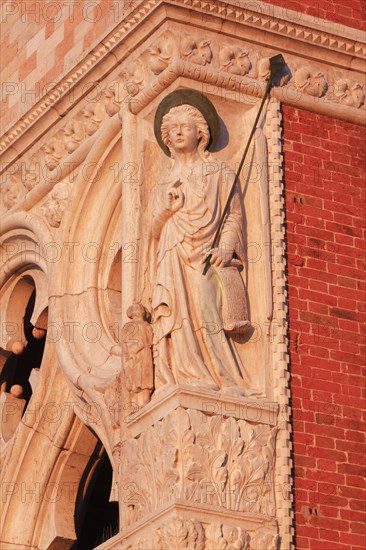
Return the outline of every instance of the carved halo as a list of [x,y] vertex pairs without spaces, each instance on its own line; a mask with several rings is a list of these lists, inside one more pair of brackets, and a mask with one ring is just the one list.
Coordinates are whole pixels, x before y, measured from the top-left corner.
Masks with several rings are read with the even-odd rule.
[[161,126],[163,118],[172,108],[185,104],[191,105],[200,111],[207,123],[210,131],[210,140],[208,146],[208,150],[212,151],[215,147],[219,139],[220,127],[219,118],[215,108],[209,99],[201,93],[194,90],[186,89],[179,89],[169,94],[160,104],[156,112],[154,124],[154,130],[157,141],[159,145],[166,155],[170,157],[170,152],[168,148],[163,142],[161,134]]

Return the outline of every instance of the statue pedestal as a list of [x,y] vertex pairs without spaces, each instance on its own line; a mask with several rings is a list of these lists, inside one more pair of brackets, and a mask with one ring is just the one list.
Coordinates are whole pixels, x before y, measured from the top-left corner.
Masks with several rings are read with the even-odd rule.
[[156,395],[148,405],[124,419],[120,461],[120,503],[121,533],[98,548],[135,550],[195,548],[204,550],[226,548],[269,550],[277,548],[278,539],[275,506],[274,471],[278,405],[262,398],[241,397],[187,385],[170,387]]

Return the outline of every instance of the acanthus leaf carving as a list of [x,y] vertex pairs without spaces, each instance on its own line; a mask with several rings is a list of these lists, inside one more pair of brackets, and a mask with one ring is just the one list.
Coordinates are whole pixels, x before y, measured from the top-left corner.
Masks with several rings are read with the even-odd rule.
[[87,105],[85,109],[82,110],[82,115],[87,119],[86,124],[86,131],[89,136],[93,135],[99,128],[101,124],[106,117],[106,113],[103,105],[99,102],[92,102]]
[[135,487],[124,500],[126,508],[126,519],[128,526],[132,523],[175,498],[181,498],[197,504],[205,503],[238,512],[250,512],[275,517],[273,472],[277,429],[266,425],[253,425],[243,420],[238,420],[231,417],[225,419],[219,415],[207,416],[200,412],[192,409],[180,409],[151,426],[137,438],[124,443],[121,462],[125,461],[124,474],[125,487]]
[[20,199],[24,193],[24,189],[21,183],[20,179],[20,175],[16,176],[11,174],[6,174],[3,182],[1,185],[1,194],[2,202],[5,208],[8,209],[12,208]]
[[[123,500],[126,508],[126,523],[129,525],[144,515],[158,508],[178,494],[181,477],[178,466],[179,456],[179,438],[175,416],[169,415],[152,426],[138,438],[126,442],[122,449],[122,462],[124,462],[124,487],[127,494]],[[185,413],[181,410],[180,421],[185,422]]]
[[189,549],[204,550],[205,546],[205,534],[202,525],[198,521],[188,520],[184,520],[179,518],[175,518],[171,521],[167,521],[160,528],[162,548],[164,550],[169,550],[173,548],[177,550]]
[[41,177],[41,167],[39,159],[35,157],[31,157],[28,167],[22,170],[22,177],[24,184],[24,186],[27,191],[31,191],[40,181]]
[[145,82],[145,68],[141,60],[136,60],[130,64],[123,70],[122,75],[125,83],[126,95],[133,97],[137,95],[144,86]]
[[122,99],[121,89],[123,85],[121,82],[113,81],[103,92],[105,108],[106,112],[110,117],[118,113],[121,107]]
[[191,410],[189,414],[191,423],[190,430],[194,433],[193,443],[183,449],[184,457],[185,497],[197,502],[205,501],[234,511],[249,511],[274,516],[273,474],[275,443],[277,429],[262,425],[253,426],[243,420],[236,420],[232,418],[224,419],[219,416],[203,418],[201,413]]

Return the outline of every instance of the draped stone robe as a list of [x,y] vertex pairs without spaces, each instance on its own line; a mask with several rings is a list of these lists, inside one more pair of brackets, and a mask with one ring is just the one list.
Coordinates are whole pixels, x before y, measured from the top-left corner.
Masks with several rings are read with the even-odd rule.
[[[184,201],[184,205],[167,220],[161,231],[156,252],[156,274],[154,279],[152,300],[156,386],[189,383],[219,388],[228,387],[248,388],[243,366],[232,344],[227,339],[222,327],[221,312],[221,296],[211,267],[206,275],[202,275],[204,254],[210,249],[235,175],[225,164],[210,156],[194,167],[191,176],[180,178]],[[238,257],[243,258],[243,214],[240,204],[239,195],[236,191],[223,227],[219,246],[236,253]],[[163,198],[175,181],[169,174],[156,188],[153,207],[153,225],[164,208]]]

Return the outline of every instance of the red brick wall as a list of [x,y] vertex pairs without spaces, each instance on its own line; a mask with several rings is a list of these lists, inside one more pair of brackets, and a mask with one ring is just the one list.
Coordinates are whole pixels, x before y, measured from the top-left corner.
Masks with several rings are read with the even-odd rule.
[[1,0],[1,66],[2,70],[1,131],[5,130],[14,123],[41,97],[79,62],[107,35],[122,18],[123,10],[130,5],[130,0]]
[[350,27],[358,29],[366,29],[366,5],[365,0],[266,0],[266,2],[284,8],[284,17],[289,16],[288,9],[299,13],[298,17],[296,21],[301,23],[301,14],[303,13],[316,18],[326,19]]
[[365,395],[362,387],[365,361],[365,342],[363,327],[365,316],[365,251],[364,247],[365,211],[364,149],[366,136],[365,128],[284,106],[284,145],[288,251],[288,279],[293,411],[297,549],[354,550],[365,549],[365,509],[366,485],[363,479],[365,459]]

